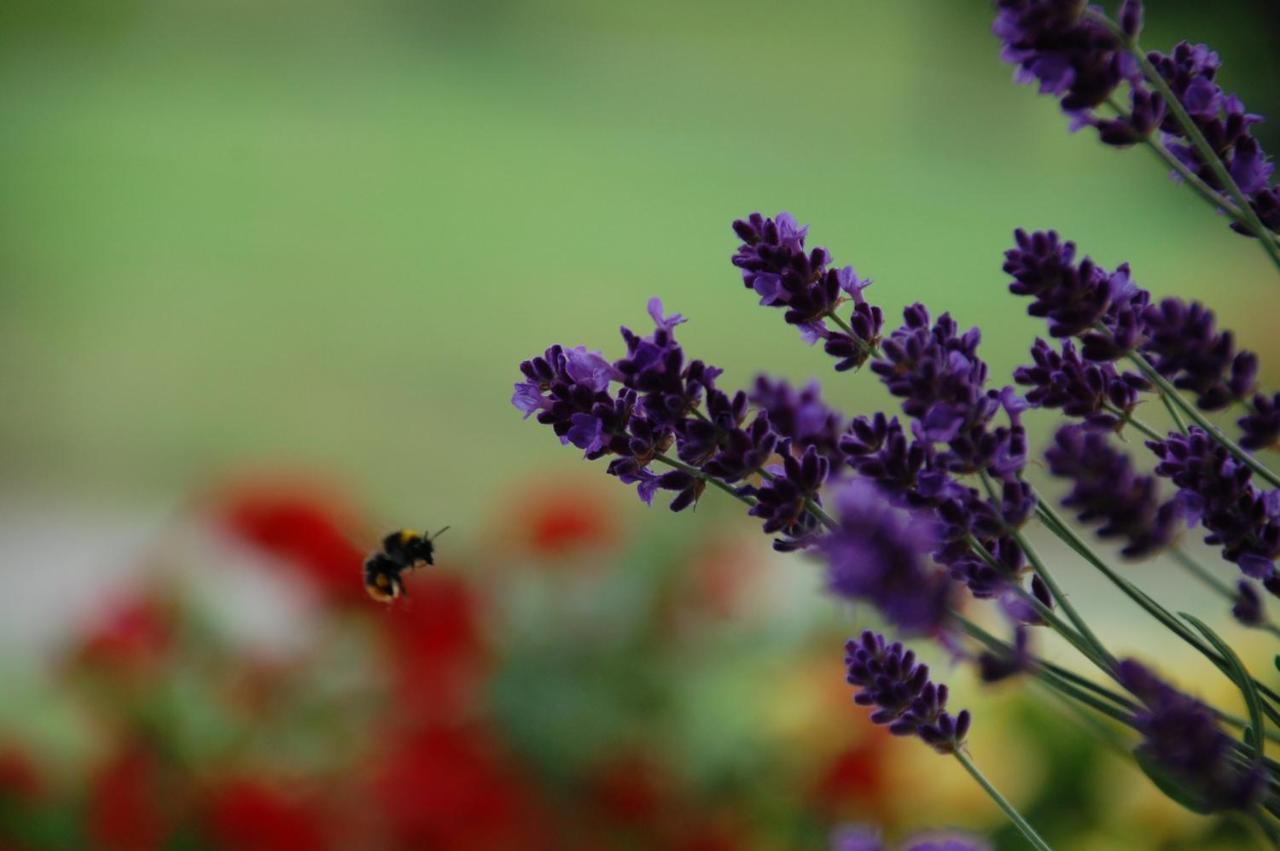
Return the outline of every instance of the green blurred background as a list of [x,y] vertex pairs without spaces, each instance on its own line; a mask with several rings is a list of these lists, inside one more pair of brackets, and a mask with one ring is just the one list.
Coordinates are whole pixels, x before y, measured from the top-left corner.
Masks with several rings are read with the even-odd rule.
[[[860,413],[884,401],[870,379],[832,376],[827,361],[743,291],[730,264],[730,219],[754,210],[791,210],[836,257],[876,280],[873,296],[892,315],[914,299],[984,326],[994,375],[1007,376],[1038,329],[1005,290],[1000,259],[1014,226],[1057,227],[1105,264],[1132,260],[1138,280],[1155,292],[1207,297],[1246,344],[1263,350],[1267,385],[1277,384],[1272,281],[1262,253],[1230,232],[1142,151],[1107,151],[1086,134],[1071,136],[1052,102],[1010,82],[981,0],[647,3],[488,0],[363,2],[44,2],[6,2],[0,47],[0,488],[6,503],[163,505],[227,471],[264,465],[318,468],[354,485],[381,517],[465,523],[491,502],[505,481],[574,464],[547,431],[523,423],[507,403],[517,361],[558,340],[616,351],[618,323],[644,324],[644,300],[656,293],[692,320],[683,334],[695,354],[726,367],[728,383],[746,382],[756,370],[827,379],[828,397]],[[1274,7],[1262,2],[1152,3],[1146,44],[1164,48],[1180,37],[1210,40],[1227,58],[1226,82],[1256,110],[1276,112]]]

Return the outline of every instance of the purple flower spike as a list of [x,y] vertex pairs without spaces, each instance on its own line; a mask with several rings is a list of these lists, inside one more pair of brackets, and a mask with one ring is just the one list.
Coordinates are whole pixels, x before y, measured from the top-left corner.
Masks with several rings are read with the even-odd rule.
[[966,709],[953,716],[946,711],[948,687],[930,682],[928,667],[917,662],[913,651],[907,650],[899,643],[888,644],[882,635],[865,630],[858,640],[849,640],[846,645],[847,682],[859,688],[853,699],[858,705],[876,707],[870,716],[873,723],[884,725],[895,735],[915,735],[942,754],[953,753],[962,746],[970,725],[970,715]]
[[834,830],[831,837],[831,851],[886,851],[879,831],[862,825],[843,825]]
[[967,834],[953,833],[929,834],[912,838],[903,847],[903,851],[991,851],[991,846],[975,837]]
[[1241,445],[1247,449],[1254,450],[1273,448],[1280,444],[1280,392],[1269,397],[1262,394],[1254,395],[1250,412],[1237,422],[1242,432]]
[[1206,808],[1228,809],[1247,808],[1264,792],[1266,776],[1260,766],[1249,768],[1238,766],[1231,760],[1232,740],[1218,728],[1214,713],[1202,703],[1167,684],[1138,662],[1129,659],[1121,662],[1117,671],[1120,683],[1145,705],[1134,714],[1133,723],[1144,739],[1137,749],[1138,755],[1154,764],[1201,799]]
[[773,431],[782,439],[789,440],[795,449],[804,450],[812,447],[829,463],[829,476],[835,476],[843,469],[845,457],[839,446],[840,437],[845,427],[844,419],[824,403],[818,382],[812,382],[799,391],[783,380],[774,380],[762,375],[757,377],[754,387],[748,397],[749,401],[767,415]]
[[[1058,0],[996,0],[997,17],[992,30],[1004,45],[1002,59],[1018,67],[1018,82],[1039,81],[1040,92],[1060,97],[1064,111],[1073,113],[1102,104],[1132,72],[1118,39],[1102,26],[1084,16],[1085,4]],[[1131,8],[1126,14],[1131,20],[1141,12]]]
[[1266,622],[1262,599],[1253,585],[1248,580],[1240,579],[1237,586],[1237,597],[1232,609],[1232,613],[1236,620],[1247,626],[1258,626]]
[[928,564],[928,555],[938,544],[938,531],[935,523],[921,513],[895,508],[881,491],[869,482],[858,480],[843,487],[834,500],[838,527],[820,541],[819,546],[828,563],[828,587],[835,596],[870,602],[894,625],[906,634],[930,634],[937,631],[946,618],[951,588],[947,575]]
[[[899,846],[900,851],[991,851],[990,845],[968,834],[947,831],[942,833],[934,832],[914,835]],[[833,831],[831,839],[831,851],[889,851],[878,830],[862,825],[844,825]]]
[[992,683],[1007,679],[1031,668],[1032,662],[1029,647],[1029,631],[1020,623],[1016,628],[1012,653],[1000,655],[985,651],[978,656],[978,663],[980,676],[983,682]]
[[1234,459],[1228,451],[1201,429],[1193,427],[1187,435],[1172,434],[1163,441],[1151,441],[1147,444],[1160,460],[1155,473],[1169,479],[1180,488],[1179,498],[1191,516],[1207,529],[1206,543],[1221,545],[1224,558],[1237,564],[1246,575],[1262,581],[1273,594],[1280,593],[1280,581],[1274,563],[1280,555],[1280,491],[1261,492],[1252,485],[1250,469]]
[[587,435],[595,429],[589,421],[601,406],[608,407],[614,403],[607,390],[607,380],[603,381],[596,361],[608,368],[599,356],[581,349],[566,350],[558,345],[547,349],[544,355],[522,362],[520,368],[526,380],[516,385],[511,403],[527,417],[536,413],[538,422],[551,426],[563,443],[571,443],[585,449],[593,442]]
[[[1267,227],[1275,229],[1280,223],[1276,215],[1277,190],[1270,183],[1275,166],[1261,148],[1251,129],[1262,117],[1247,112],[1242,102],[1236,96],[1225,93],[1216,81],[1222,63],[1217,54],[1205,45],[1180,42],[1169,55],[1153,51],[1148,58],[1190,115],[1194,123],[1223,162],[1230,176]],[[1212,188],[1225,194],[1225,189],[1212,167],[1202,159],[1184,130],[1171,114],[1166,114],[1160,124],[1166,146],[1190,170]],[[1241,233],[1248,233],[1247,229],[1236,222],[1231,227]]]
[[[804,339],[811,344],[823,339],[826,352],[839,360],[835,369],[842,371],[861,366],[877,348],[883,318],[880,309],[867,303],[861,293],[871,282],[858,278],[852,267],[832,268],[830,254],[823,248],[805,249],[807,229],[798,225],[788,213],[781,213],[774,219],[753,212],[747,219],[734,221],[733,228],[741,243],[731,260],[742,272],[744,286],[760,295],[760,305],[785,309],[785,321],[799,328]],[[847,324],[853,333],[827,326],[826,319],[835,316],[838,307],[849,300],[854,306]]]
[[1196,395],[1198,406],[1205,410],[1219,410],[1253,393],[1258,365],[1256,355],[1247,351],[1236,351],[1231,331],[1216,332],[1214,313],[1197,302],[1185,303],[1178,299],[1170,298],[1147,308],[1143,315],[1148,340],[1143,349],[1156,369],[1178,387]]
[[1063,341],[1061,354],[1043,340],[1037,339],[1032,349],[1033,365],[1017,367],[1013,375],[1018,384],[1030,387],[1026,399],[1031,406],[1062,410],[1068,416],[1082,419],[1091,428],[1115,430],[1121,427],[1136,405],[1138,393],[1149,389],[1150,385],[1141,376],[1134,373],[1119,373],[1110,362],[1097,363],[1082,359],[1071,341]]
[[1051,474],[1072,481],[1072,490],[1062,501],[1063,505],[1076,511],[1079,520],[1084,523],[1103,521],[1097,533],[1102,538],[1119,538],[1126,542],[1121,554],[1130,558],[1146,556],[1169,544],[1181,523],[1181,505],[1175,500],[1160,504],[1154,478],[1136,473],[1128,455],[1112,448],[1105,434],[1087,431],[1080,426],[1070,425],[1061,428],[1055,435],[1054,444],[1045,453]]
[[818,521],[808,510],[808,503],[820,504],[818,493],[827,478],[828,463],[811,445],[799,459],[793,453],[791,444],[785,441],[779,444],[778,451],[783,457],[783,468],[771,470],[771,477],[762,485],[748,490],[757,500],[748,513],[764,519],[764,533],[769,534],[781,534],[786,538],[774,540],[774,548],[782,551],[789,551],[809,544],[818,528]]

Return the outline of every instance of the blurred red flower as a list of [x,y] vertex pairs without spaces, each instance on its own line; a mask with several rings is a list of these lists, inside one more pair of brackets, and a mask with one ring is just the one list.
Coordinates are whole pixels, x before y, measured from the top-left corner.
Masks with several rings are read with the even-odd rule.
[[391,663],[397,699],[391,708],[401,723],[435,722],[459,719],[471,703],[486,673],[488,656],[480,625],[479,601],[471,587],[459,576],[430,568],[418,571],[410,580],[406,597],[382,611],[380,618],[386,644],[384,656]]
[[571,481],[567,483],[542,484],[522,490],[514,499],[511,510],[507,513],[517,533],[515,537],[521,547],[534,555],[551,559],[565,557],[583,550],[608,547],[616,541],[618,532],[613,513],[614,502],[611,495],[591,482]]
[[314,803],[291,796],[259,779],[239,778],[223,781],[210,792],[205,813],[205,822],[216,847],[230,851],[323,851],[333,846],[327,839],[322,810]]
[[667,797],[664,792],[673,788],[673,779],[650,759],[638,754],[619,754],[610,759],[588,781],[588,798],[595,812],[609,821],[619,825],[633,828],[653,825],[663,814]]
[[296,484],[262,484],[232,489],[219,500],[219,515],[226,528],[241,539],[293,566],[328,601],[338,603],[367,602],[362,583],[362,567],[366,553],[351,540],[352,516],[337,499],[324,496],[319,488]]
[[91,778],[87,804],[87,832],[93,848],[103,851],[149,851],[160,848],[170,833],[174,823],[171,811],[161,805],[162,801],[174,802],[176,790],[166,782],[160,765],[153,755],[139,746],[125,744]]
[[115,602],[97,617],[71,655],[74,662],[121,677],[129,678],[148,675],[160,667],[173,643],[175,631],[173,603],[155,591],[144,591]]
[[855,813],[878,812],[884,794],[889,792],[885,774],[885,759],[887,755],[888,734],[877,728],[867,730],[866,736],[853,744],[847,745],[825,764],[813,788],[812,803],[827,818],[835,819]]
[[0,747],[0,800],[15,800],[25,803],[30,803],[42,797],[45,790],[41,775],[32,757],[23,749],[16,745],[11,744]]
[[547,824],[529,784],[511,761],[505,760],[486,731],[474,726],[440,726],[420,729],[393,743],[391,753],[374,773],[373,794],[382,807],[385,826],[402,848],[429,848],[435,851],[487,851],[502,848],[536,849],[548,846]]

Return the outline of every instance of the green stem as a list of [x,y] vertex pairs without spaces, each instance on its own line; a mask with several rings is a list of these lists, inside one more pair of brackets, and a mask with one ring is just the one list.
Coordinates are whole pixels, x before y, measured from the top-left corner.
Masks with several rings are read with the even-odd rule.
[[[1100,655],[1099,650],[1069,625],[1060,619],[1054,611],[1033,595],[1014,582],[1011,587],[1015,594],[1028,603],[1042,620],[1091,662],[1105,671],[1110,670],[1114,661],[1105,655],[1105,649]],[[970,535],[968,542],[972,551],[976,553],[991,569],[1007,574],[1007,570],[999,564],[980,542]]]
[[1158,394],[1162,403],[1168,411],[1178,430],[1184,435],[1188,434],[1188,428],[1186,423],[1176,405],[1167,395],[1162,392]]
[[1104,405],[1104,409],[1116,416],[1121,420],[1121,425],[1131,425],[1140,431],[1147,437],[1154,440],[1163,440],[1166,436],[1134,416],[1110,405]]
[[[1045,671],[1057,681],[1066,683],[1105,699],[1115,709],[1131,713],[1137,710],[1138,705],[1120,693],[1112,691],[1071,670],[1033,655],[1029,657],[1034,671]],[[1013,648],[967,618],[954,612],[952,616],[966,633],[993,651],[1008,654],[1013,652]],[[1237,729],[1243,729],[1249,725],[1247,721],[1239,717],[1209,706],[1219,721]],[[1280,732],[1267,728],[1264,733],[1271,741],[1280,743]],[[1107,711],[1108,716],[1115,717],[1113,712]]]
[[[1142,140],[1161,162],[1177,173],[1182,180],[1189,185],[1216,211],[1222,211],[1243,226],[1250,227],[1248,219],[1232,201],[1224,197],[1190,169],[1169,150],[1153,133]],[[1107,103],[1118,115],[1128,117],[1130,112],[1113,96],[1108,99]]]
[[1280,487],[1280,478],[1245,450],[1225,435],[1192,404],[1182,397],[1175,387],[1156,371],[1153,365],[1139,352],[1133,351],[1126,356],[1166,397],[1194,422],[1203,429],[1215,440],[1225,447],[1230,453],[1273,486]]
[[1039,835],[1025,818],[1017,810],[990,782],[962,750],[958,750],[953,753],[957,760],[1005,814],[1032,846],[1040,851],[1052,851],[1051,847]]
[[740,494],[732,487],[696,468],[663,454],[654,455],[654,460],[686,473],[718,488],[748,506],[753,506],[757,503],[751,497]]
[[[1037,507],[1037,512],[1046,525],[1107,578],[1127,596],[1167,628],[1210,660],[1222,672],[1230,676],[1230,666],[1211,648],[1204,643],[1171,614],[1146,594],[1106,565],[1070,527],[1066,525],[1048,504],[1041,500]],[[1280,700],[1280,694],[1254,679],[1257,689],[1273,701]],[[1273,722],[1280,724],[1280,713],[1269,703],[1264,701],[1262,706]]]
[[[1030,544],[1020,530],[1013,530],[1013,536],[1028,558],[1036,572],[1046,584],[1054,598],[1061,606],[1067,617],[1079,632],[1080,636],[1090,647],[1094,656],[1108,669],[1114,668],[1115,660],[1071,602],[1066,594],[1058,584],[1037,552]],[[979,476],[990,498],[998,505],[999,501],[994,485],[986,471],[982,471]]]
[[857,335],[846,321],[842,319],[832,310],[827,316],[862,349],[864,353],[870,356],[879,356],[879,349],[871,342],[863,339]]
[[1235,590],[1228,584],[1212,574],[1209,570],[1186,554],[1180,547],[1171,547],[1170,554],[1176,562],[1202,583],[1229,601],[1234,602],[1237,596]]

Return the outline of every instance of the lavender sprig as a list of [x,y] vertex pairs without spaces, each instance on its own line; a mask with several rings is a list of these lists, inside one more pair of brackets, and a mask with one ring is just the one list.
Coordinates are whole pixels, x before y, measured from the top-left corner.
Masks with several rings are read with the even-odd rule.
[[[1179,43],[1171,54],[1144,53],[1137,43],[1143,16],[1141,0],[1125,0],[1115,22],[1095,6],[1061,0],[995,0],[997,13],[993,31],[1003,44],[1003,58],[1018,67],[1018,82],[1039,81],[1041,93],[1057,96],[1074,127],[1093,126],[1104,144],[1123,148],[1143,141],[1216,207],[1232,214],[1236,231],[1257,237],[1273,262],[1280,268],[1280,251],[1275,232],[1280,226],[1280,188],[1270,184],[1273,166],[1249,128],[1261,118],[1246,112],[1238,98],[1223,92],[1216,82],[1220,60],[1207,46]],[[1115,111],[1115,117],[1102,116],[1097,109],[1105,104]],[[1128,88],[1129,104],[1120,103],[1119,90]]]
[[1118,670],[1121,683],[1145,705],[1133,715],[1133,724],[1145,738],[1137,750],[1139,757],[1152,763],[1190,791],[1207,810],[1246,809],[1259,799],[1266,785],[1265,774],[1260,764],[1243,768],[1230,758],[1233,751],[1231,739],[1218,729],[1212,711],[1201,702],[1173,688],[1139,663],[1131,659],[1121,662]]

